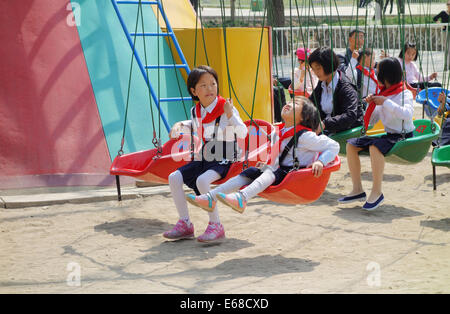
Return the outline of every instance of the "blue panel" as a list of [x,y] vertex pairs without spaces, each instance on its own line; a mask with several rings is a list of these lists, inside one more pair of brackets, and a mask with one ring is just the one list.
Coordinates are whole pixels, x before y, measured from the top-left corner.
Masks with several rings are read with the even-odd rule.
[[[110,154],[113,159],[120,147],[124,123],[131,59],[131,49],[110,0],[76,0],[80,11],[77,15],[78,30],[93,88]],[[136,60],[134,60],[131,84],[124,151],[125,153],[153,148],[152,141],[154,129],[157,135],[161,132],[161,138],[163,143],[169,139],[164,123],[160,122],[158,110],[152,100],[150,105],[149,93],[145,80],[138,67]],[[178,75],[173,69],[161,69],[158,77],[158,69],[148,69],[150,80],[155,92],[160,98],[189,97],[184,80],[181,74],[182,69],[176,70]],[[173,64],[172,56],[165,37],[137,36],[136,41],[136,48],[145,65],[145,58],[143,41],[146,40],[147,65],[157,65],[159,56],[159,64]],[[174,102],[161,103],[161,110],[167,118],[169,125],[186,118],[186,113],[192,105],[192,101],[183,101]],[[140,16],[137,32],[156,33],[161,31],[158,26],[157,18],[149,5],[143,6],[144,26],[143,31]],[[136,27],[137,5],[124,4],[119,6],[124,21],[129,31],[134,34]],[[155,127],[153,130],[151,115],[152,105]]]

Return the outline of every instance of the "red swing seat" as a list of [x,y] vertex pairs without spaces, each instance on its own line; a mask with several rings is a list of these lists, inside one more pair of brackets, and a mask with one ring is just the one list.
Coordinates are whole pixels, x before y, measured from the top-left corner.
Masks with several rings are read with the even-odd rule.
[[[258,161],[265,161],[267,157],[270,142],[267,137],[267,134],[271,135],[272,133],[276,131],[273,125],[266,121],[257,119],[253,119],[253,124],[250,119],[244,122],[247,127],[247,135],[242,145],[239,145],[242,152],[240,159],[231,165],[226,177],[214,182],[217,185],[224,183],[229,179],[240,174],[243,170],[243,164],[245,160],[245,152],[249,149],[248,145],[250,142],[250,150],[248,156],[248,166],[250,167],[255,166]],[[261,127],[265,132],[259,132]]]
[[[171,139],[163,145],[161,156],[157,159],[157,148],[116,156],[111,166],[110,171],[110,175],[124,175],[134,177],[141,180],[154,183],[168,184],[168,175],[191,160],[191,138],[190,134],[183,134],[177,139]],[[194,136],[195,147],[199,147],[200,140]],[[174,145],[179,145],[175,149]]]
[[311,168],[300,169],[289,173],[279,185],[269,187],[258,195],[262,197],[277,203],[288,204],[307,204],[318,200],[325,190],[329,180],[331,173],[340,169],[341,163],[339,156],[336,156],[335,160],[323,168],[323,172],[321,176],[317,178],[313,176]]
[[310,94],[308,92],[304,91],[295,91],[292,89],[292,85],[289,85],[288,90],[288,91],[292,98],[292,95],[299,96],[303,96],[307,98],[311,97],[310,96]]
[[413,95],[413,98],[416,99],[417,94],[418,90],[420,91],[419,89],[413,88],[410,84],[405,81],[405,87],[409,90],[410,90]]
[[[168,176],[176,170],[191,161],[191,138],[190,134],[184,134],[179,138],[170,140],[163,145],[161,156],[157,159],[157,148],[116,156],[111,166],[110,171],[110,175],[124,175],[134,177],[137,179],[149,182],[163,184],[168,184]],[[259,127],[265,127],[268,134],[274,131],[274,127],[266,121],[254,119],[254,122],[245,139],[244,144],[241,143],[243,153],[240,160],[234,163],[231,167],[226,177],[213,183],[216,184],[221,184],[230,178],[239,174],[242,170],[243,161],[247,147],[247,139],[250,135],[251,150],[249,156],[249,166],[254,166],[256,162],[265,160],[268,145],[266,133],[257,131]],[[194,146],[197,153],[201,146],[198,137],[194,136]],[[252,121],[244,121],[248,128]],[[179,145],[175,149],[174,145]]]

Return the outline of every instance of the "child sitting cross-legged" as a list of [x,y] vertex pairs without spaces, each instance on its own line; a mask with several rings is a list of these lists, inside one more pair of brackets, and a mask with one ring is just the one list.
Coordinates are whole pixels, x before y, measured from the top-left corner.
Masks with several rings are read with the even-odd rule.
[[[300,168],[312,167],[313,174],[317,177],[322,174],[323,167],[335,159],[339,151],[339,144],[325,135],[317,135],[316,131],[319,127],[319,115],[316,108],[310,100],[302,96],[299,96],[284,106],[281,113],[284,123],[280,127],[279,137],[276,141],[272,149],[273,162],[269,161],[265,163],[259,162],[255,167],[251,167],[207,193],[199,196],[190,194],[185,197],[190,203],[209,211],[214,209],[217,199],[241,213],[245,210],[248,201],[270,186],[280,184],[288,173],[294,168],[293,150],[294,146],[294,135],[297,136],[296,156]],[[230,194],[226,194],[234,191],[239,191]],[[245,185],[244,189],[238,190]]]

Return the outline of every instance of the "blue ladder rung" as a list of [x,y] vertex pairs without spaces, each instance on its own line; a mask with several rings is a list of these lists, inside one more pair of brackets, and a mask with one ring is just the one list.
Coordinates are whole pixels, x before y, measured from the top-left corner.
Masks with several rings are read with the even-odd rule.
[[163,102],[172,102],[185,100],[186,101],[192,101],[192,98],[190,97],[174,97],[170,98],[162,98],[158,101]]
[[136,1],[116,1],[117,4],[140,4],[138,3],[149,5],[157,5],[158,3],[158,1],[140,1],[142,2]]
[[187,68],[187,65],[185,64],[179,64],[173,65],[167,64],[169,65],[146,65],[145,68],[148,69],[156,69],[160,68],[165,69],[170,69],[175,67],[176,68]]
[[[154,64],[147,66],[143,65],[133,41],[133,36],[135,40],[137,36],[157,36],[166,37],[170,36],[179,56],[181,64],[164,65],[162,66],[168,68],[172,67],[180,68],[184,68],[189,75],[190,69],[178,42],[163,8],[160,0],[156,1],[116,0],[111,0],[111,2],[130,46],[138,64],[140,70],[150,91],[152,97],[159,111],[162,120],[168,133],[171,129],[166,117],[161,111],[160,102],[192,101],[192,97],[178,97],[158,99],[158,98],[146,72],[146,68],[155,68]],[[167,28],[167,32],[147,33],[144,32],[140,33],[130,33],[120,12],[118,4],[133,4],[156,5],[161,14]]]
[[134,37],[135,36],[166,36],[170,36],[174,34],[171,32],[166,32],[168,33],[162,32],[158,33],[130,33],[130,36]]

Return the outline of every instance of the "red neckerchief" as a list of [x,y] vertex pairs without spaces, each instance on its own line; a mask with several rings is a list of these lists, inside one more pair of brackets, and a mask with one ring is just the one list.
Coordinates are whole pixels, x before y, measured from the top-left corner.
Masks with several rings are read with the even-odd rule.
[[375,73],[373,69],[370,69],[370,72],[366,69],[361,66],[362,65],[358,65],[357,64],[356,69],[360,70],[363,74],[371,79],[376,85],[376,94],[380,91],[379,84],[378,86],[378,81],[375,77]]
[[[278,139],[278,141],[273,146],[278,145],[278,156],[282,153],[281,149],[281,145],[284,140],[293,136],[298,132],[301,130],[304,130],[311,131],[311,129],[306,127],[302,125],[296,125],[296,127],[290,129],[282,134],[281,135],[281,131],[285,126],[284,122],[281,124],[277,125],[278,128],[277,133],[279,134]],[[269,159],[267,163],[267,164],[271,164],[272,160],[275,160],[275,158],[272,158],[272,152],[276,152],[272,150],[269,155]]]
[[196,111],[196,116],[198,128],[198,135],[205,141],[204,137],[203,136],[203,124],[207,124],[212,122],[214,121],[220,116],[224,113],[224,106],[226,102],[224,98],[219,95],[218,96],[218,100],[215,107],[212,112],[206,114],[206,115],[202,120],[201,117],[201,104],[198,102],[195,109]]
[[[381,90],[376,96],[389,96],[398,94],[405,90],[404,84],[405,83],[401,82],[400,83],[393,85],[386,89],[384,86]],[[367,129],[371,116],[376,106],[374,102],[371,102],[368,107],[364,116],[364,126],[367,131]]]

